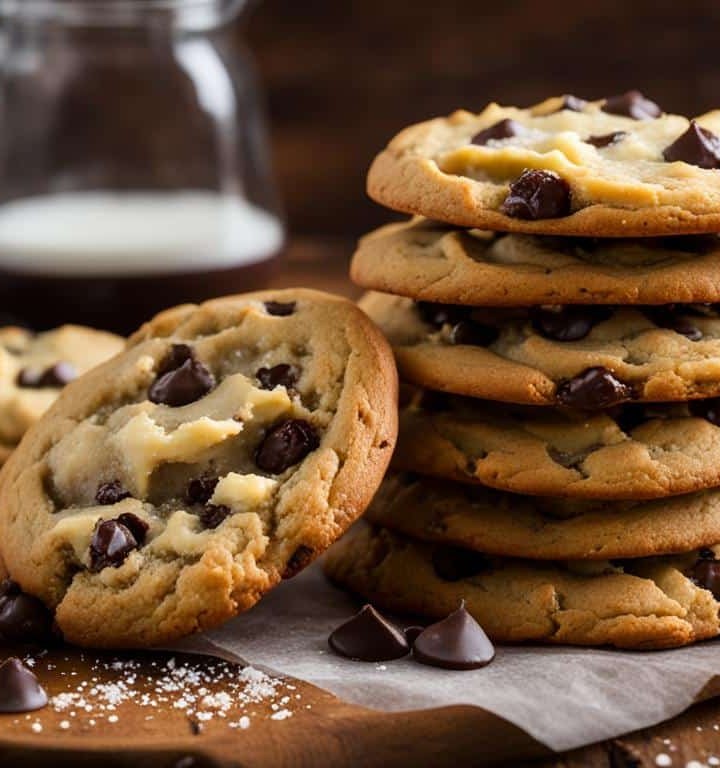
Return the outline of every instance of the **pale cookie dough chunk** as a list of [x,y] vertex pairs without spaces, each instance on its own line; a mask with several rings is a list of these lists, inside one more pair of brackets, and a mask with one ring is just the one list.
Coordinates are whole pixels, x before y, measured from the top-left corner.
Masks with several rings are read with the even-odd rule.
[[394,138],[375,160],[368,176],[368,192],[376,201],[393,209],[468,227],[540,234],[619,236],[720,232],[720,110],[692,119],[666,113],[635,90],[624,94],[593,102],[571,97],[554,97],[527,110],[491,104],[478,114],[462,111],[407,128]]
[[509,405],[428,391],[419,396],[413,396],[401,411],[399,441],[392,461],[397,469],[470,483],[477,483],[516,493],[590,499],[654,499],[720,486],[720,400],[697,400],[687,404],[626,404],[606,411],[588,412],[571,409]]
[[384,473],[395,443],[397,383],[391,353],[379,332],[352,303],[323,293],[299,289],[236,296],[163,312],[132,336],[124,353],[69,385],[49,412],[29,433],[0,476],[0,549],[12,578],[55,611],[56,620],[66,639],[80,645],[123,647],[161,644],[218,624],[253,605],[271,587],[302,569],[336,539],[367,506]]
[[615,306],[540,306],[529,309],[479,308],[423,302],[370,292],[359,303],[392,343],[401,377],[416,385],[463,395],[528,405],[565,405],[590,409],[607,407],[624,401],[679,401],[720,396],[720,318],[717,305]]
[[419,542],[360,521],[328,554],[324,567],[332,580],[384,609],[436,619],[445,618],[463,602],[491,638],[499,642],[541,642],[593,646],[609,645],[628,649],[654,649],[675,647],[717,636],[720,631],[718,578],[720,566],[713,548],[678,556],[616,561],[586,562],[582,561],[546,562],[492,557],[473,551]]

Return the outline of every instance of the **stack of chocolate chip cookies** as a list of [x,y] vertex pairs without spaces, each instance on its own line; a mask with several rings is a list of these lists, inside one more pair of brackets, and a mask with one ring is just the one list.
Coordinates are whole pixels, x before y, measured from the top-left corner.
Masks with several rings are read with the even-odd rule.
[[370,196],[387,207],[416,215],[410,222],[388,226],[364,238],[352,264],[353,280],[369,290],[361,305],[391,340],[405,389],[394,466],[366,516],[332,551],[325,566],[332,579],[386,608],[436,618],[451,613],[462,599],[493,639],[649,648],[678,646],[720,634],[720,237],[720,111],[692,120],[666,113],[635,90],[591,103],[573,96],[555,97],[527,110],[490,105],[478,115],[461,112],[406,129],[376,158],[369,175]]

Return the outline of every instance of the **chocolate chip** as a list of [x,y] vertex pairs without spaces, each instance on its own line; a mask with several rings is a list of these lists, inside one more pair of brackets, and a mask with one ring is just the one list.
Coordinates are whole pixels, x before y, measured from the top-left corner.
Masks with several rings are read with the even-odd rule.
[[232,514],[231,509],[224,505],[220,505],[206,504],[198,513],[201,522],[206,529],[216,529],[226,518]]
[[283,579],[288,579],[293,577],[307,566],[312,560],[315,554],[313,549],[304,545],[300,545],[289,559],[282,576]]
[[720,398],[710,398],[712,399],[693,400],[688,403],[688,407],[691,415],[699,418],[703,418],[715,426],[720,426]]
[[479,132],[471,139],[471,144],[482,146],[493,140],[500,140],[524,134],[526,129],[515,120],[506,118]]
[[713,550],[708,548],[703,548],[698,551],[698,555],[700,559],[704,559],[715,560],[715,554]]
[[563,95],[561,105],[557,111],[567,110],[575,112],[582,112],[587,104],[586,100],[570,94]]
[[697,585],[712,592],[715,599],[720,600],[720,561],[713,559],[700,558],[696,562],[688,575]]
[[610,309],[602,307],[587,307],[586,306],[547,306],[534,308],[530,314],[533,327],[541,336],[558,341],[575,341],[585,338],[596,324],[605,320],[610,316]]
[[623,139],[628,133],[624,131],[618,131],[603,135],[591,136],[585,139],[585,142],[597,148],[604,148],[617,143]]
[[490,326],[480,324],[470,321],[462,321],[453,327],[451,334],[451,343],[457,345],[487,346],[495,341],[499,335],[498,329]]
[[409,645],[412,646],[419,635],[426,629],[422,626],[411,626],[405,628],[404,631],[405,637]]
[[663,158],[669,162],[681,161],[705,169],[715,169],[720,168],[720,137],[700,126],[693,120],[687,130],[677,139],[663,150]]
[[186,491],[186,499],[189,504],[207,504],[213,495],[219,480],[218,476],[204,475],[200,477],[192,480],[188,484]]
[[427,627],[416,639],[413,646],[413,658],[422,663],[442,668],[456,670],[468,670],[481,668],[490,663],[495,657],[495,649],[483,629],[465,608],[465,602],[462,600],[461,607],[441,621]]
[[38,370],[26,367],[19,371],[16,377],[16,386],[24,388],[38,388],[43,373]]
[[416,305],[421,318],[426,323],[436,328],[440,329],[446,324],[455,324],[465,319],[469,312],[468,308],[455,305],[443,304],[427,302],[417,302]]
[[169,352],[159,365],[157,371],[159,375],[178,369],[188,360],[195,360],[194,351],[189,345],[183,344],[173,344]]
[[296,302],[288,302],[286,303],[273,301],[265,302],[265,308],[268,314],[275,316],[288,316],[293,314],[296,308]]
[[648,415],[644,404],[640,403],[628,403],[621,405],[611,407],[607,413],[618,425],[623,432],[628,434],[643,423],[648,420]]
[[563,405],[586,410],[592,410],[606,408],[631,398],[632,392],[629,386],[620,381],[607,368],[596,366],[587,369],[573,378],[564,382],[557,387],[557,401]]
[[0,585],[0,641],[15,644],[40,644],[47,643],[52,636],[52,615],[41,601],[34,597],[23,593],[18,584],[10,580],[5,580]]
[[33,711],[46,706],[48,702],[48,697],[35,675],[17,657],[11,657],[3,662],[0,666],[0,713],[17,713]]
[[279,386],[283,386],[287,389],[292,389],[297,382],[298,378],[298,371],[294,366],[287,364],[279,364],[270,368],[265,367],[259,368],[255,375],[260,384],[261,388],[267,390],[272,390]]
[[436,546],[432,554],[432,562],[436,575],[445,581],[454,582],[473,577],[491,568],[488,558],[482,553],[473,550],[446,545],[448,546]]
[[186,359],[179,368],[167,372],[158,376],[149,389],[148,397],[151,402],[176,407],[183,406],[196,401],[208,393],[215,385],[215,380],[212,374],[205,365],[194,359]]
[[646,307],[644,311],[649,320],[659,327],[670,329],[686,337],[692,341],[697,341],[703,338],[703,332],[686,317],[678,313],[673,304],[668,306]]
[[501,212],[511,217],[529,220],[533,220],[566,216],[570,213],[571,196],[569,184],[555,172],[540,170],[525,170],[520,177],[510,185],[509,193],[502,205]]
[[113,480],[113,481],[105,483],[99,485],[95,496],[96,503],[103,505],[113,505],[127,498],[131,497],[131,493],[123,488],[119,480]]
[[98,521],[95,527],[90,544],[90,570],[97,573],[106,567],[118,567],[123,563],[130,552],[138,548],[138,543],[131,531],[124,525],[116,520]]
[[149,529],[149,524],[135,514],[127,512],[119,515],[116,521],[128,529],[136,541],[139,546],[143,545],[145,541],[147,532]]
[[255,456],[256,465],[262,470],[274,474],[279,474],[302,460],[311,452],[319,446],[319,439],[315,430],[308,422],[298,419],[288,419],[276,425],[267,432],[257,449]]
[[61,361],[49,367],[41,372],[35,369],[29,368],[25,368],[20,371],[16,378],[16,382],[19,387],[28,388],[61,388],[71,381],[77,378],[77,372],[74,366],[70,363]]
[[328,639],[329,647],[339,655],[361,661],[375,662],[393,660],[409,654],[410,647],[403,633],[380,614],[370,605],[365,605],[360,612],[332,632]]
[[607,98],[602,107],[602,111],[610,114],[614,114],[628,117],[638,120],[654,119],[658,117],[662,114],[661,108],[655,103],[645,98],[641,92],[637,90],[631,90],[625,93]]

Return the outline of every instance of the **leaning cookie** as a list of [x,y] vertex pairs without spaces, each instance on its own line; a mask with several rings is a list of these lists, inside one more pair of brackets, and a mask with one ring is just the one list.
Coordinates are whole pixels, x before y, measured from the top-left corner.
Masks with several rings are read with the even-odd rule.
[[[670,305],[661,307],[545,306],[528,309],[477,308],[421,302],[380,293],[368,293],[359,304],[391,341],[402,378],[419,386],[486,399],[530,405],[566,405],[586,408],[605,407],[623,401],[679,401],[720,396],[720,319],[716,305]],[[597,382],[612,382],[611,392]]]
[[131,338],[125,352],[68,386],[46,416],[31,429],[0,475],[0,550],[12,578],[55,611],[57,624],[67,640],[80,645],[123,647],[168,643],[184,635],[216,625],[253,605],[271,587],[299,571],[335,540],[366,507],[381,480],[395,442],[397,382],[391,353],[382,335],[349,301],[318,292],[299,289],[227,297],[196,306],[186,305],[160,314]]
[[527,306],[551,304],[654,304],[714,302],[720,295],[720,238],[716,235],[630,239],[550,237],[497,233],[472,229],[457,229],[440,223],[419,218],[406,222],[387,225],[361,239],[351,265],[351,275],[354,282],[362,287],[431,302],[483,306]]
[[695,550],[720,541],[720,490],[713,489],[685,495],[647,501],[591,501],[511,494],[481,486],[448,482],[406,473],[389,473],[364,516],[367,521],[418,540],[461,547],[492,555],[547,560],[597,560],[646,557]]
[[407,128],[394,138],[375,160],[368,175],[369,196],[389,208],[466,227],[539,234],[607,236],[617,237],[712,232],[720,232],[720,137],[720,110],[692,119],[666,113],[635,90],[612,98],[590,102],[570,96],[556,97],[525,110],[491,104],[478,114],[462,111]]
[[643,558],[619,563],[578,561],[559,563],[488,557],[479,553],[421,543],[360,521],[329,553],[325,561],[326,574],[339,585],[388,610],[425,616],[430,619],[444,618],[463,602],[493,640],[501,642],[527,641],[641,649],[673,648],[718,635],[720,631],[719,602],[711,590],[719,564],[712,549],[661,558]]
[[469,483],[477,483],[516,493],[587,499],[646,499],[659,498],[720,486],[720,412],[717,399],[693,401],[689,404],[630,404],[594,413],[550,407],[517,406],[429,392],[414,398],[401,411],[399,441],[392,463],[398,469]]

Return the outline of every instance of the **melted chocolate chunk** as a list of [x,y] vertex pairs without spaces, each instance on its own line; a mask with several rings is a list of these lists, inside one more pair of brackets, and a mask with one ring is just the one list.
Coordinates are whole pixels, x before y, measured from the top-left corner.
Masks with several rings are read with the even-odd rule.
[[672,305],[666,306],[646,307],[644,313],[649,320],[661,328],[667,328],[687,337],[690,341],[697,341],[703,338],[703,332],[686,317],[678,313],[677,309]]
[[625,93],[607,98],[602,107],[602,111],[610,114],[614,114],[628,117],[638,120],[654,119],[659,117],[662,113],[662,109],[655,103],[644,97],[640,91],[636,90],[631,90]]
[[19,387],[28,388],[61,388],[71,381],[77,378],[77,372],[74,366],[70,363],[61,361],[41,372],[30,368],[25,368],[20,371],[16,378],[16,382]]
[[468,670],[480,668],[490,663],[495,658],[495,649],[483,629],[467,611],[463,600],[460,608],[441,621],[427,627],[416,639],[413,646],[413,658],[422,663],[447,669],[458,670]]
[[184,361],[179,368],[167,372],[158,376],[149,389],[148,397],[151,402],[176,407],[183,406],[196,401],[212,390],[215,385],[215,378],[205,365],[192,358]]
[[700,559],[704,559],[715,560],[715,554],[713,550],[708,548],[703,548],[698,551],[698,555]]
[[448,546],[437,546],[432,553],[432,562],[436,575],[445,581],[454,582],[473,577],[483,572],[490,570],[491,566],[487,557],[482,553],[460,547]]
[[216,529],[226,518],[232,514],[231,509],[224,505],[218,505],[208,504],[197,513],[201,522],[206,529]]
[[534,308],[531,312],[532,325],[537,332],[546,338],[558,341],[573,341],[580,340],[586,337],[595,325],[607,319],[610,315],[610,309],[604,307],[580,306],[568,305],[566,306],[550,306]]
[[693,400],[688,403],[688,407],[691,414],[696,417],[705,419],[712,424],[716,426],[720,426],[720,397],[700,400]]
[[52,615],[41,601],[34,597],[23,593],[18,584],[10,580],[5,580],[0,585],[0,641],[13,644],[45,644],[52,638]]
[[485,346],[493,343],[499,336],[499,330],[493,327],[466,320],[461,322],[454,326],[451,332],[451,340],[452,344],[459,345]]
[[286,303],[273,301],[265,302],[265,309],[269,315],[278,316],[289,316],[293,314],[296,308],[296,302],[288,302]]
[[94,530],[90,545],[90,570],[97,573],[106,567],[120,567],[130,552],[138,548],[138,542],[131,531],[124,525],[116,520],[98,521]]
[[123,488],[119,480],[113,480],[111,482],[100,484],[96,492],[95,499],[96,503],[103,505],[113,505],[127,498],[131,497],[131,493]]
[[262,470],[274,474],[280,474],[290,467],[302,461],[307,455],[318,447],[320,442],[315,430],[308,422],[298,419],[288,419],[278,424],[269,430],[258,447],[255,456],[256,465]]
[[526,170],[510,186],[509,192],[501,207],[501,212],[511,217],[529,220],[534,220],[567,216],[570,212],[571,200],[570,188],[567,182],[554,172],[541,170]]
[[409,645],[412,646],[419,635],[423,632],[425,628],[423,626],[416,625],[407,627],[404,630],[405,637]]
[[585,141],[585,142],[597,148],[604,148],[617,143],[623,139],[628,133],[624,131],[618,131],[603,135],[589,136]]
[[170,350],[158,367],[158,376],[179,369],[186,361],[195,359],[193,349],[189,345],[183,344],[173,344]]
[[133,513],[123,513],[118,516],[117,521],[128,529],[140,547],[144,544],[149,527],[148,523]]
[[688,575],[697,585],[712,592],[716,600],[720,600],[720,561],[713,559],[701,557],[694,565]]
[[644,403],[628,403],[612,407],[608,410],[607,415],[615,421],[623,432],[628,434],[643,423],[648,420],[648,416]]
[[189,504],[207,504],[212,496],[219,481],[219,477],[208,475],[204,475],[199,478],[194,479],[189,482],[186,491],[186,499]]
[[485,145],[492,140],[496,141],[521,135],[525,132],[524,127],[516,121],[511,119],[506,118],[479,132],[470,140],[472,144],[481,146]]
[[299,377],[297,369],[293,366],[288,364],[279,364],[270,368],[265,367],[259,368],[255,375],[260,384],[261,388],[267,390],[272,390],[279,386],[283,386],[287,389],[292,389],[297,382]]
[[700,126],[693,120],[686,131],[663,151],[663,158],[669,162],[681,161],[705,169],[715,169],[720,168],[720,137]]
[[301,571],[311,562],[314,557],[315,553],[313,549],[304,545],[300,545],[290,558],[282,574],[282,579],[287,579],[291,578]]
[[565,110],[576,112],[582,112],[587,105],[587,101],[574,95],[568,94],[563,95],[561,104],[557,112]]
[[593,410],[606,408],[631,398],[632,392],[629,386],[620,381],[607,368],[596,366],[587,369],[575,377],[560,384],[557,389],[557,401],[563,405],[586,410]]
[[47,705],[48,699],[46,692],[39,683],[35,675],[17,657],[11,657],[3,662],[0,666],[0,713],[17,713],[33,711],[41,708]]
[[380,614],[370,605],[365,605],[360,612],[332,632],[328,639],[329,647],[337,654],[355,660],[373,662],[393,660],[407,655],[410,651],[410,647],[403,633]]
[[416,302],[416,305],[422,321],[436,328],[440,329],[446,324],[455,324],[460,322],[466,318],[469,312],[468,308],[460,306],[454,305],[425,302]]

